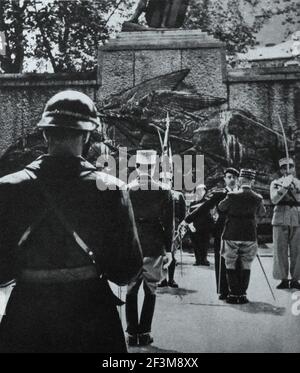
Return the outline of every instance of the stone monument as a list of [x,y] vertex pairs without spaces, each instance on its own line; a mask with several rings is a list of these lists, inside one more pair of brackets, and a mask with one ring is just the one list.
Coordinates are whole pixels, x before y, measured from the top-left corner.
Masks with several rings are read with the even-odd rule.
[[188,68],[190,72],[184,82],[200,92],[219,97],[227,98],[226,79],[226,65],[224,44],[201,30],[184,30],[180,29],[170,30],[153,29],[146,31],[122,32],[99,49],[98,74],[98,79],[100,83],[99,98],[103,99],[112,94],[116,94],[157,76]]

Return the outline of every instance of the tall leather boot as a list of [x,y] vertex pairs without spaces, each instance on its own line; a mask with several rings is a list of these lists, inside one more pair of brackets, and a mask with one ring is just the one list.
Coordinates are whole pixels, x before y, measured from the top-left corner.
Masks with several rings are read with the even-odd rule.
[[126,330],[128,334],[128,336],[127,340],[129,345],[133,346],[137,345],[138,341],[137,339],[138,333],[138,294],[134,293],[132,294],[127,294],[126,299],[125,311],[126,315],[127,328]]
[[250,275],[251,271],[249,270],[241,270],[240,274],[241,278],[241,296],[239,302],[241,304],[249,303],[249,301],[246,296],[246,293],[249,285],[250,279]]
[[229,285],[230,293],[226,301],[227,303],[234,304],[238,304],[238,300],[241,294],[240,282],[238,277],[238,273],[236,269],[226,269],[226,273],[228,285]]
[[173,257],[170,266],[169,264],[168,271],[168,279],[169,277],[168,286],[169,286],[173,288],[178,288],[178,284],[175,282],[174,277],[176,265],[176,259],[174,258]]

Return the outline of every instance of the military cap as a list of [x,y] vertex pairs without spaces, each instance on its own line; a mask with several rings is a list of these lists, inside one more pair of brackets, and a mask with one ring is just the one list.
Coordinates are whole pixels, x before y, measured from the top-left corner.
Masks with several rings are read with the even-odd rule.
[[136,162],[137,164],[150,165],[156,164],[156,162],[157,152],[154,150],[137,150],[136,155]]
[[239,171],[236,169],[232,167],[228,167],[230,168],[226,168],[224,172],[224,176],[225,175],[228,173],[232,174],[233,175],[238,177],[239,175]]
[[249,179],[250,180],[255,180],[256,175],[256,171],[251,169],[241,169],[240,174],[239,176],[245,178]]
[[279,160],[279,167],[281,167],[285,165],[290,165],[294,166],[294,162],[292,158],[283,158]]
[[96,107],[93,101],[86,95],[84,93],[73,90],[66,90],[56,94],[47,102],[41,119],[37,126],[42,129],[52,127],[56,127],[86,131],[92,131],[97,128],[100,124]]

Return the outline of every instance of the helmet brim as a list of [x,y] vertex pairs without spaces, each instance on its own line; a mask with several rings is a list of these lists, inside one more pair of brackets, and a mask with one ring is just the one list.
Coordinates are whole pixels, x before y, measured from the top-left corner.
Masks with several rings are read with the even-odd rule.
[[63,128],[75,130],[86,131],[93,131],[99,126],[95,124],[95,123],[83,121],[75,120],[77,121],[71,123],[58,121],[54,120],[54,118],[48,118],[42,118],[38,124],[37,123],[37,127],[41,129],[50,128]]

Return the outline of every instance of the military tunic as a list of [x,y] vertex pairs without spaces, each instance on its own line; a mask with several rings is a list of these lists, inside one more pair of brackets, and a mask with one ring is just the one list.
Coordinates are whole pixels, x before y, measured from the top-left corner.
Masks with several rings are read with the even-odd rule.
[[255,257],[258,248],[257,243],[257,232],[256,228],[257,222],[257,217],[263,216],[266,211],[263,204],[263,200],[262,196],[254,192],[251,188],[242,186],[241,189],[235,192],[229,192],[224,200],[219,203],[219,211],[227,213],[225,226],[222,238],[224,240],[223,255],[225,259],[225,264],[227,269],[236,269],[237,260],[240,259],[243,269],[250,270],[252,261]]
[[[130,202],[127,193],[118,189],[116,180],[105,177],[81,157],[57,157],[46,155],[41,157],[21,171],[4,177],[0,179],[0,283],[4,283],[14,278],[18,281],[7,306],[7,310],[0,327],[0,352],[126,352],[126,347],[122,327],[117,311],[115,299],[108,286],[106,278],[118,284],[127,284],[143,265]],[[68,222],[94,253],[95,258],[102,275],[101,279],[92,262],[60,220],[42,191],[41,184],[45,187]],[[99,191],[96,186],[96,178],[99,184],[114,185],[116,190]],[[30,226],[32,230],[20,246],[20,239]]]
[[[273,267],[273,275],[275,279],[288,279],[290,273],[291,278],[295,280],[300,280],[300,180],[294,178],[293,182],[290,189],[284,188],[283,183],[284,177],[272,181],[270,188],[270,195],[272,203],[275,205],[272,219],[273,231],[274,258]],[[289,250],[290,252],[290,264],[288,258]]]
[[[129,184],[129,193],[132,204],[139,237],[144,258],[142,271],[134,278],[128,286],[126,301],[127,332],[134,335],[140,333],[149,333],[151,330],[152,319],[154,314],[155,300],[155,294],[157,285],[167,274],[167,270],[163,270],[163,258],[166,252],[170,252],[172,247],[173,231],[173,206],[171,189],[162,188],[162,184],[156,182],[150,178],[145,180],[146,179],[138,179]],[[145,294],[140,321],[138,318],[137,299],[139,288],[143,284]],[[148,183],[147,190],[143,190],[143,183]],[[157,190],[151,190],[151,185]]]

